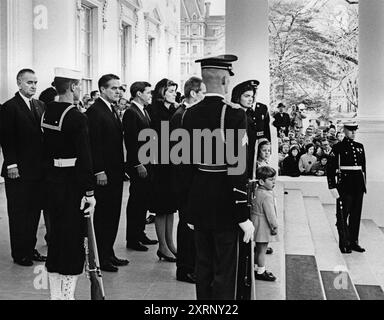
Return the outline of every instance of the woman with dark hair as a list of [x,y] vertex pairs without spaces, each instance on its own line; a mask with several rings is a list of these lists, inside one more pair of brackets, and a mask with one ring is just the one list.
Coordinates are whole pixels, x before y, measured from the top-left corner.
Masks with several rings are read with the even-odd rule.
[[172,168],[170,164],[161,164],[162,153],[167,152],[169,155],[169,150],[161,150],[161,146],[160,141],[162,141],[161,130],[161,126],[162,122],[169,122],[173,116],[177,107],[176,98],[178,85],[172,81],[167,79],[163,79],[157,84],[153,93],[153,104],[147,108],[151,121],[151,127],[156,131],[158,136],[159,150],[158,158],[160,163],[153,166],[153,194],[151,206],[151,211],[156,213],[155,225],[159,243],[159,249],[157,253],[160,260],[164,260],[170,262],[176,262],[176,248],[173,237],[174,214],[177,210],[176,203],[172,190]]
[[287,157],[283,160],[282,169],[282,176],[298,177],[300,176],[299,163],[300,155],[299,157],[300,150],[298,146],[295,145],[291,147]]
[[306,154],[302,155],[299,161],[299,169],[302,175],[311,175],[311,171],[312,167],[317,161],[317,159],[315,155],[314,157],[315,148],[314,144],[310,143],[305,146]]

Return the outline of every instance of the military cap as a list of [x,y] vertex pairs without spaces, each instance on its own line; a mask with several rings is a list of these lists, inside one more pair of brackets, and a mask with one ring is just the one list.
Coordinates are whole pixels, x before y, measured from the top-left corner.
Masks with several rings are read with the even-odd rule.
[[246,84],[247,84],[255,88],[256,90],[259,86],[260,84],[260,81],[256,80],[250,80],[243,83]]
[[199,63],[201,63],[201,66],[202,70],[207,69],[218,69],[227,70],[231,76],[234,76],[233,70],[232,63],[233,62],[238,60],[238,57],[234,55],[221,55],[219,56],[211,57],[197,60],[194,62]]
[[81,71],[69,69],[67,68],[55,68],[54,72],[55,76],[55,77],[60,78],[75,80],[80,80],[82,79],[82,75]]
[[348,130],[354,131],[358,129],[358,124],[354,121],[347,121],[343,123],[343,127]]
[[256,88],[258,88],[251,84],[252,79],[251,81],[247,81],[239,84],[233,89],[232,94],[231,101],[234,103],[240,103],[240,99],[242,95],[243,94],[248,91],[252,91],[255,95],[256,91]]

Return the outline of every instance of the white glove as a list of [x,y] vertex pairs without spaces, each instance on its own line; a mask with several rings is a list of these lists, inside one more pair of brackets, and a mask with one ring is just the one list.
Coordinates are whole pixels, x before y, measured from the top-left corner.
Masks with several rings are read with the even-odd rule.
[[81,205],[80,210],[84,210],[86,204],[89,204],[88,208],[83,212],[86,214],[94,211],[96,204],[96,200],[94,196],[91,197],[83,197],[82,202],[81,200]]
[[334,189],[330,189],[330,191],[332,195],[336,200],[340,198],[340,196],[338,191],[335,187]]
[[246,243],[248,243],[254,239],[254,233],[255,229],[253,223],[249,220],[239,224],[240,228],[242,229],[244,233],[244,237],[243,241]]
[[194,230],[194,225],[188,224],[189,229]]

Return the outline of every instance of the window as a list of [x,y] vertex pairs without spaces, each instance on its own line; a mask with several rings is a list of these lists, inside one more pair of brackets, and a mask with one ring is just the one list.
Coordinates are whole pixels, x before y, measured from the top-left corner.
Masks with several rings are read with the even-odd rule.
[[197,54],[198,52],[198,47],[199,46],[195,45],[193,47],[193,54]]
[[92,88],[93,62],[93,9],[87,6],[83,5],[82,6],[80,21],[81,44],[82,66],[83,78],[82,83],[82,87],[83,93],[87,93],[91,92]]
[[121,37],[121,73],[122,81],[125,83],[129,82],[128,81],[128,75],[130,70],[129,69],[131,61],[132,35],[132,27],[129,25],[124,25]]
[[184,75],[187,73],[187,69],[186,65],[188,65],[184,62],[182,62],[181,65],[181,74]]

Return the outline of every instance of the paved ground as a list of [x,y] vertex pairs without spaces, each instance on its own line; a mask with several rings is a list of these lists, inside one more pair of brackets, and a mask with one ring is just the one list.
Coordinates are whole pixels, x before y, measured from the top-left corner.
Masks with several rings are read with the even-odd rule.
[[[130,262],[129,266],[119,269],[118,274],[104,273],[103,276],[107,299],[112,300],[181,300],[186,299],[195,300],[195,287],[189,284],[176,281],[175,276],[176,267],[174,263],[159,262],[156,255],[157,246],[152,246],[147,253],[138,253],[125,249],[125,210],[128,197],[128,184],[124,190],[124,198],[119,232],[115,247],[117,256],[127,258]],[[31,268],[19,267],[13,263],[10,256],[8,222],[4,184],[0,184],[0,300],[49,300],[49,293],[43,265],[36,264]],[[80,278],[76,296],[77,300],[89,300],[89,282],[84,274]],[[40,223],[37,249],[45,254],[47,249],[43,239],[45,232],[44,224]],[[152,238],[156,238],[154,225],[149,225],[146,232]]]

